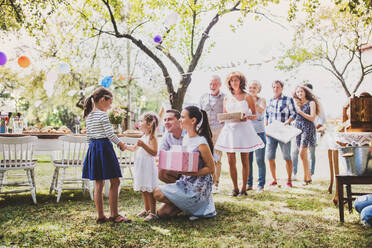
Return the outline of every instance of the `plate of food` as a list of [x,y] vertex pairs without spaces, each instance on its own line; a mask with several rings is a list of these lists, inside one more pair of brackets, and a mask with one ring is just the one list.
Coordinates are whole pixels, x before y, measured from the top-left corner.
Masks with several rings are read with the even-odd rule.
[[39,128],[32,126],[30,126],[26,128],[25,129],[23,132],[24,133],[38,133],[40,132]]
[[136,130],[127,130],[123,132],[123,135],[127,137],[140,138],[144,135],[142,131]]

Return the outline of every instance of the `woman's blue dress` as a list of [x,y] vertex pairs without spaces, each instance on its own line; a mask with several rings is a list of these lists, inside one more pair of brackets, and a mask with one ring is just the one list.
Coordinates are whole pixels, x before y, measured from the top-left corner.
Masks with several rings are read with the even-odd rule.
[[[187,214],[194,216],[205,218],[209,218],[216,215],[215,205],[212,196],[212,188],[213,182],[211,174],[200,176],[190,176],[182,175],[175,183],[163,185],[160,188],[163,194],[176,206]],[[208,144],[205,138],[201,136],[198,136],[190,138],[186,135],[183,141],[183,146],[187,146],[188,151],[193,151],[199,153],[199,169],[203,168],[205,164],[197,147],[202,144]]]

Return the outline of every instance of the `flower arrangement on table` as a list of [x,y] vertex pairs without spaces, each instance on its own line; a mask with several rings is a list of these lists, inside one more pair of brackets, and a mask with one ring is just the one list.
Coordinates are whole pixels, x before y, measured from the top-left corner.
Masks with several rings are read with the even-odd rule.
[[122,108],[117,107],[108,114],[110,122],[114,125],[115,132],[117,133],[121,133],[121,124],[124,119],[126,116],[126,114]]
[[125,113],[119,109],[115,108],[117,109],[112,110],[114,111],[109,112],[109,119],[112,124],[121,124],[123,120],[125,117]]

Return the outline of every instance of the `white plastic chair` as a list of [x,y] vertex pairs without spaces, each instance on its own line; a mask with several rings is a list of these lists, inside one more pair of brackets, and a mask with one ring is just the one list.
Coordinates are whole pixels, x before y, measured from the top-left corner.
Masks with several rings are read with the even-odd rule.
[[[62,190],[82,189],[84,193],[87,189],[90,193],[90,197],[93,201],[93,188],[91,182],[87,179],[82,179],[82,169],[86,153],[88,148],[88,144],[85,136],[62,136],[58,138],[62,143],[62,150],[57,153],[57,159],[53,160],[53,164],[55,168],[50,188],[50,194],[52,194],[53,190],[57,193],[57,202],[59,202],[61,196]],[[64,185],[71,185],[72,183],[75,187],[64,187]],[[81,187],[76,186],[81,182]]]
[[[133,185],[133,175],[132,168],[134,168],[135,164],[135,160],[136,152],[132,152],[127,150],[123,151],[122,152],[118,146],[114,145],[114,149],[116,153],[121,170],[122,174],[122,178],[120,178],[120,182],[119,191],[120,194],[121,187],[129,187]],[[122,138],[119,138],[122,142],[130,145],[134,145],[137,144],[138,138],[120,137]],[[106,180],[105,187],[105,196],[108,197],[109,193],[109,180]],[[126,169],[129,173],[129,176],[125,174]]]
[[[18,193],[30,191],[34,203],[37,204],[36,196],[36,192],[34,170],[37,160],[33,158],[34,143],[36,142],[38,138],[34,136],[28,136],[24,137],[0,137],[0,194]],[[8,172],[8,175],[7,182],[5,182],[5,175],[8,171],[13,171],[16,170],[25,170],[28,182],[14,180],[14,182],[9,182],[11,178]],[[23,187],[29,187],[29,189],[17,190],[2,192],[2,186]],[[16,175],[20,177],[20,174]]]

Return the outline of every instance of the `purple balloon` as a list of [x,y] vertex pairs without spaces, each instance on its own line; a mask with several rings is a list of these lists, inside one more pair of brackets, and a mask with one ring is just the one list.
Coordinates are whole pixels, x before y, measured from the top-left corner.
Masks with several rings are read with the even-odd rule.
[[153,38],[154,42],[159,43],[163,40],[162,39],[161,35],[157,35]]
[[7,61],[7,57],[6,57],[5,53],[1,52],[0,53],[0,65],[5,65]]

